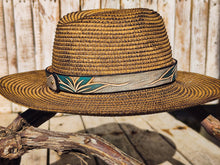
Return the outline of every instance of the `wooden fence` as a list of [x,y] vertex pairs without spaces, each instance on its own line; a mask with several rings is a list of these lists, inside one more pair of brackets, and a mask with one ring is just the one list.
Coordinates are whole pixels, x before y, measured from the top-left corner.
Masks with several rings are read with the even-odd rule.
[[[53,40],[55,32],[56,24],[60,17],[72,11],[102,8],[149,8],[158,11],[164,19],[173,52],[173,56],[178,60],[178,69],[181,70],[195,72],[219,78],[219,69],[220,53],[219,49],[220,43],[220,0],[0,0],[0,77],[9,74],[39,69],[43,69],[51,64]],[[22,111],[22,107],[12,103],[1,97],[0,98],[0,112],[17,112]]]

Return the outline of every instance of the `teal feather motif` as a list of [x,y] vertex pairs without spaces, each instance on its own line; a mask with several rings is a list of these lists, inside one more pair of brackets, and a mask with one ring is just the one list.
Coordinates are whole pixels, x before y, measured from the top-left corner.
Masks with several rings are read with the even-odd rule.
[[91,77],[75,77],[77,78],[67,76],[59,75],[57,75],[59,82],[59,88],[63,91],[65,91],[73,93],[91,93],[100,89],[106,86],[108,84],[102,83],[94,83],[91,81],[95,78]]

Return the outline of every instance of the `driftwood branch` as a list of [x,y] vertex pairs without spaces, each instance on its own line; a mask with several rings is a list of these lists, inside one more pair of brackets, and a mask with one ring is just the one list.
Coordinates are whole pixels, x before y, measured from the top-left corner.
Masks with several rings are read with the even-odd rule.
[[54,150],[60,153],[68,153],[93,155],[98,157],[103,160],[110,165],[116,165],[114,164],[123,165],[137,165],[144,164],[129,156],[116,147],[105,140],[95,135],[78,133],[67,133],[57,132],[36,128],[37,127],[55,115],[55,113],[46,112],[29,109],[23,113],[18,116],[7,128],[3,127],[0,127],[0,157],[5,158],[5,162],[12,161],[20,157],[29,150],[36,149],[40,149],[45,148]]
[[210,115],[202,121],[201,124],[209,134],[213,136],[220,141],[220,121],[211,115]]
[[140,162],[129,156],[105,140],[95,135],[78,133],[65,133],[50,131],[42,129],[36,128],[31,126],[23,129],[17,132],[12,131],[8,128],[0,127],[0,138],[1,136],[0,145],[0,156],[4,158],[11,159],[15,159],[19,157],[25,153],[29,150],[34,149],[39,149],[46,148],[54,150],[60,153],[77,152],[96,156],[103,160],[110,165],[116,165],[114,164],[120,165],[124,164],[129,165],[137,165],[144,164]]
[[[39,126],[48,120],[56,114],[57,113],[51,112],[39,111],[31,109],[27,109],[26,111],[17,116],[17,117],[7,128],[11,130],[12,131],[18,131],[22,129],[23,129],[24,126],[32,126],[30,125],[37,127]],[[1,158],[1,155],[0,158],[0,164],[3,165],[19,165],[20,163],[20,157],[16,159],[12,159],[12,160]]]

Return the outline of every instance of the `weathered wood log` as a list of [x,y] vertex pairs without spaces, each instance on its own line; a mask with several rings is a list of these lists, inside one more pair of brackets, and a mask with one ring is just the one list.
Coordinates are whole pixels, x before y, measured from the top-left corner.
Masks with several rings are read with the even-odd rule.
[[220,141],[220,121],[213,116],[211,115],[210,115],[202,121],[201,124],[210,135],[213,136]]
[[[19,164],[21,156],[29,150],[34,149],[48,148],[56,151],[59,153],[83,153],[96,156],[100,158],[110,165],[116,164],[120,164],[135,165],[144,164],[129,156],[114,146],[103,139],[95,135],[85,134],[80,134],[66,133],[56,132],[35,128],[37,127],[55,115],[56,113],[40,111],[29,109],[21,114],[6,128],[0,126],[0,157],[4,158],[6,159],[1,159],[2,164]],[[17,162],[15,161],[17,158]]]
[[[39,126],[48,120],[56,114],[57,113],[51,112],[39,111],[31,109],[27,109],[26,111],[18,115],[13,121],[7,128],[12,131],[17,131],[22,130],[24,126],[31,125],[37,127]],[[0,158],[0,164],[3,165],[19,165],[20,163],[20,158],[15,159],[11,160],[2,158]],[[3,133],[4,135],[4,132]]]
[[139,165],[144,164],[129,156],[105,140],[95,135],[78,133],[67,133],[57,132],[36,128],[32,126],[28,126],[17,132],[11,130],[7,128],[0,127],[0,156],[7,159],[15,159],[21,156],[29,150],[34,149],[39,149],[46,148],[54,150],[60,153],[67,153],[71,152],[78,153],[82,153],[96,156],[103,160],[110,165]]

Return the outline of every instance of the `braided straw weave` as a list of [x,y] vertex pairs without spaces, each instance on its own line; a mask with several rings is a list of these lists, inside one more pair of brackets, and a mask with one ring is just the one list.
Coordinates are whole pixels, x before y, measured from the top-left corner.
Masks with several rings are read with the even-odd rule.
[[[159,14],[153,11],[146,9],[129,9],[125,10],[105,9],[100,10],[94,10],[71,13],[63,17],[58,23],[56,33],[53,52],[52,71],[59,74],[66,75],[82,76],[111,75],[130,73],[142,72],[159,69],[173,64],[171,50],[163,21]],[[0,94],[12,101],[19,104],[38,110],[90,115],[133,115],[175,110],[197,105],[220,98],[220,80],[198,74],[187,72],[178,72],[176,81],[172,83],[151,88],[111,93],[93,94],[78,94],[80,93],[55,92],[48,87],[46,83],[46,75],[44,70],[9,75],[0,79]]]
[[162,19],[160,15],[152,10],[143,9],[109,10],[104,9],[100,10],[85,11],[78,13],[72,13],[65,16],[59,21],[56,32],[53,53],[53,64],[52,62],[53,71],[60,74],[80,76],[93,75],[101,75],[118,74],[147,71],[165,67],[173,63],[171,55],[171,50],[165,27]]

